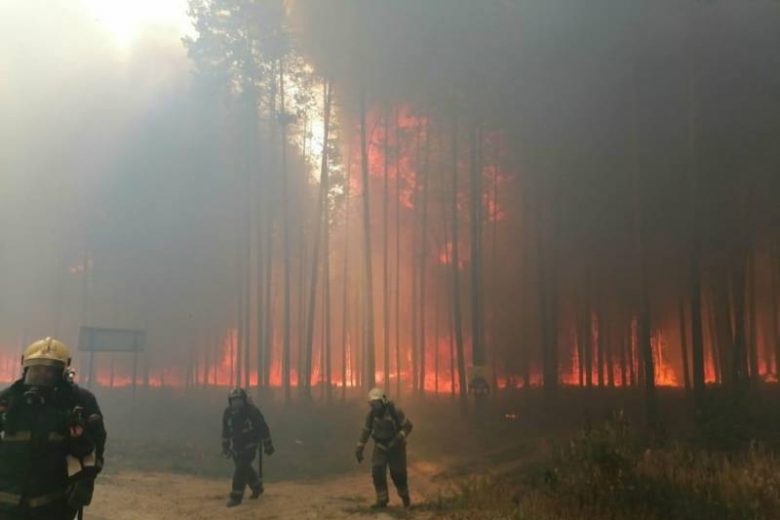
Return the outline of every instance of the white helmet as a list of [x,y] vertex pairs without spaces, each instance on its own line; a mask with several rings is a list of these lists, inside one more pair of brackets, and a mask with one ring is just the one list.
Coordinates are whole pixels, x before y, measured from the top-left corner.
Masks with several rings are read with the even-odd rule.
[[370,402],[375,401],[379,401],[386,402],[387,398],[384,392],[381,388],[376,387],[370,390],[368,394],[368,401]]

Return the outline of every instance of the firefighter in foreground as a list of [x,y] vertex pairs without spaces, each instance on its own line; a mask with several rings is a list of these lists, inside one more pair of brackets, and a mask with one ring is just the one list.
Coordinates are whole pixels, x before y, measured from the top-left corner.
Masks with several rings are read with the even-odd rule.
[[95,398],[90,392],[72,383],[73,373],[70,369],[70,352],[64,344],[52,338],[46,338],[29,345],[22,357],[23,377],[0,393],[0,518],[7,520],[71,520],[77,515],[82,516],[84,507],[91,503],[95,479],[103,464],[103,454],[106,438],[102,415]]
[[374,508],[383,508],[387,506],[389,500],[387,480],[387,470],[389,465],[390,475],[403,502],[404,507],[409,507],[411,503],[408,486],[406,454],[406,438],[412,431],[412,424],[405,416],[402,410],[389,401],[381,389],[375,388],[369,392],[368,398],[370,407],[355,453],[358,463],[362,462],[364,449],[370,435],[374,440],[374,447],[372,455],[372,476],[377,498]]
[[271,456],[275,451],[273,446],[269,429],[261,412],[250,400],[245,390],[241,388],[236,388],[230,391],[228,398],[229,405],[223,414],[222,427],[222,450],[224,455],[233,458],[235,465],[231,491],[227,506],[232,507],[239,505],[243,499],[245,487],[249,487],[251,491],[251,498],[256,500],[263,492],[262,453],[259,454],[258,472],[255,471],[252,465],[261,442],[265,454]]

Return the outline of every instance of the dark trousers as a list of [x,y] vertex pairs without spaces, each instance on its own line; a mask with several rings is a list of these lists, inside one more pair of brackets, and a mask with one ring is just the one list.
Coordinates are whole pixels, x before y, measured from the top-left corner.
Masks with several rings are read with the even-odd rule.
[[73,520],[76,516],[77,512],[68,506],[64,499],[48,505],[36,508],[21,507],[11,511],[7,511],[4,509],[0,509],[0,520]]
[[257,447],[252,447],[238,450],[234,457],[234,461],[235,467],[233,475],[231,497],[241,499],[245,489],[248,485],[253,491],[262,488],[262,454],[260,457],[259,474],[254,470],[253,463],[257,454]]
[[404,497],[409,497],[407,470],[406,449],[405,443],[400,443],[388,449],[379,443],[375,443],[372,455],[372,476],[378,502],[386,502],[389,500],[387,480],[387,470],[389,466],[391,478],[398,492],[399,496]]

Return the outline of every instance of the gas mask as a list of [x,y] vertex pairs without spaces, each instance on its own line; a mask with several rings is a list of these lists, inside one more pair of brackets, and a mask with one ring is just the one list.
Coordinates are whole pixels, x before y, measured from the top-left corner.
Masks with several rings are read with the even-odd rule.
[[235,412],[241,410],[244,406],[245,402],[241,399],[235,398],[237,399],[231,399],[229,400],[229,404],[231,411]]
[[24,393],[25,402],[31,406],[41,406],[45,404],[45,400],[44,391],[38,386],[30,386]]
[[385,408],[385,404],[380,400],[375,400],[370,402],[370,407],[373,415],[378,417],[384,414]]
[[28,386],[48,388],[52,388],[62,379],[63,371],[62,369],[54,366],[42,365],[35,365],[26,368],[24,376],[24,384]]
[[53,387],[62,379],[63,373],[62,369],[58,367],[45,365],[33,365],[25,369],[24,378],[24,384],[26,388],[24,395],[26,402],[30,405],[35,406],[44,404],[46,396]]

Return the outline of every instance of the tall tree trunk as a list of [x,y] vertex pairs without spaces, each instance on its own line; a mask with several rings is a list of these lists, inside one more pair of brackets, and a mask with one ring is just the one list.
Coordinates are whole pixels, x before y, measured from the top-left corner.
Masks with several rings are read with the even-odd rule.
[[702,247],[699,224],[700,213],[699,202],[699,188],[698,173],[699,169],[698,134],[698,97],[696,77],[693,67],[689,67],[688,78],[688,146],[690,159],[689,178],[689,197],[690,225],[688,230],[690,243],[689,276],[689,290],[692,360],[692,375],[694,395],[697,408],[702,408],[705,390],[705,358],[703,332],[702,285],[701,251]]
[[395,126],[396,148],[395,160],[396,164],[395,171],[396,175],[395,190],[396,230],[395,241],[395,248],[396,256],[395,265],[395,347],[396,379],[396,395],[400,397],[401,391],[401,309],[400,305],[401,283],[401,273],[400,269],[401,263],[401,206],[400,201],[401,195],[400,191],[401,187],[401,172],[400,167],[402,150],[399,115],[399,109],[395,110]]
[[522,266],[521,270],[522,276],[519,292],[525,308],[521,309],[523,319],[520,321],[522,329],[522,351],[523,355],[522,366],[523,388],[529,390],[531,378],[532,343],[529,339],[531,327],[529,308],[531,300],[530,295],[530,281],[532,277],[532,239],[531,234],[533,230],[531,224],[533,213],[531,191],[527,186],[523,193],[523,218],[522,227],[524,242],[522,256]]
[[746,290],[747,306],[746,310],[748,323],[747,330],[747,349],[749,360],[749,370],[750,378],[756,381],[760,379],[759,359],[758,350],[758,322],[756,312],[756,268],[754,255],[752,253],[748,255],[747,271],[748,281]]
[[419,336],[418,344],[419,348],[419,378],[418,389],[423,396],[425,391],[426,365],[426,326],[427,278],[426,269],[428,253],[428,213],[430,165],[430,129],[426,118],[425,134],[424,153],[421,188],[422,192],[422,222],[420,232],[420,247],[418,259],[418,269],[420,297],[419,304],[419,313],[420,319],[418,332]]
[[[492,229],[491,262],[490,270],[491,274],[491,295],[490,299],[492,303],[491,313],[490,334],[491,365],[491,387],[495,392],[498,387],[498,369],[499,365],[498,336],[499,321],[498,314],[499,305],[498,290],[498,250],[497,246],[498,242],[498,203],[499,199],[498,186],[499,170],[496,166],[493,177],[493,200]],[[494,159],[498,162],[498,156]],[[525,267],[521,265],[521,271]]]
[[459,248],[458,186],[458,130],[457,119],[454,120],[452,132],[452,181],[451,204],[452,246],[452,256],[451,265],[453,277],[452,290],[453,316],[459,376],[459,391],[461,400],[465,402],[466,390],[465,357],[462,324],[462,319],[459,265],[460,261]]
[[[323,318],[324,335],[323,342],[324,384],[326,385],[325,396],[329,403],[332,399],[332,339],[333,335],[331,302],[332,304],[331,291],[331,273],[330,258],[331,254],[330,225],[330,204],[328,194],[330,190],[330,181],[328,181],[325,203],[323,210],[323,275],[324,279],[323,298],[324,300],[323,305],[324,309]],[[330,97],[330,85],[328,91],[328,97]]]
[[747,253],[742,252],[732,271],[732,288],[733,292],[732,299],[734,322],[733,340],[731,364],[732,368],[732,377],[736,386],[741,386],[748,378],[748,363],[746,333],[746,272],[749,266]]
[[242,357],[244,337],[244,292],[245,288],[244,283],[244,272],[243,251],[240,245],[237,252],[239,257],[237,260],[237,297],[236,342],[234,368],[233,377],[234,375],[234,386],[238,387],[242,387]]
[[646,394],[647,418],[649,423],[654,423],[657,419],[655,384],[655,370],[651,339],[651,323],[647,268],[646,233],[646,220],[642,188],[642,174],[640,154],[640,147],[638,101],[638,89],[636,79],[636,72],[632,65],[631,74],[632,104],[631,113],[633,169],[634,207],[635,205],[634,225],[635,243],[638,267],[639,281],[637,307],[637,332],[638,342],[643,368],[643,375]]
[[383,243],[383,270],[382,274],[383,294],[383,387],[387,393],[390,389],[390,307],[389,284],[389,254],[388,250],[389,236],[388,228],[389,220],[388,214],[389,200],[389,128],[390,110],[386,108],[383,115],[384,135],[383,197],[382,206],[383,219],[382,223],[383,227],[382,239]]
[[[543,386],[545,393],[549,397],[554,396],[557,391],[558,383],[558,361],[557,300],[556,259],[551,245],[555,240],[556,217],[552,213],[547,223],[544,217],[544,204],[538,204],[537,209],[537,271],[539,295],[541,344]],[[545,181],[540,179],[541,199],[548,202],[544,188]],[[545,237],[544,228],[545,223],[549,224],[549,236]],[[553,209],[549,210],[554,213]]]
[[632,316],[628,321],[626,328],[625,344],[628,356],[629,378],[629,383],[631,387],[637,384],[636,366],[635,347],[634,322]]
[[691,389],[690,373],[689,364],[688,343],[685,310],[685,300],[682,292],[679,297],[678,314],[678,324],[680,339],[684,386],[687,392]]
[[[347,172],[344,190],[345,194],[345,213],[344,236],[343,264],[342,279],[342,390],[341,397],[343,401],[346,397],[347,377],[347,356],[348,346],[351,347],[349,331],[348,308],[349,266],[349,240],[350,232],[349,228],[350,206],[350,190],[352,163],[351,153],[347,152]],[[354,370],[354,365],[350,365],[350,379]]]
[[418,265],[419,245],[418,247],[419,231],[418,219],[420,215],[418,198],[419,188],[419,173],[415,171],[414,194],[414,219],[412,223],[412,246],[410,250],[409,263],[411,274],[410,306],[411,310],[410,337],[410,381],[412,393],[416,395],[418,392],[419,377],[418,376],[419,367],[418,360],[418,345],[419,337],[418,332],[419,314],[418,310],[419,306]]
[[617,339],[620,346],[620,363],[621,387],[627,387],[629,383],[628,378],[628,369],[627,364],[628,360],[624,328],[622,325],[624,318],[624,311],[620,310],[616,317],[618,326],[616,332]]
[[733,351],[734,346],[733,341],[732,317],[730,296],[729,292],[730,272],[724,266],[718,273],[713,281],[712,302],[712,320],[714,335],[714,343],[717,348],[722,383],[726,386],[732,388],[738,380]]
[[613,351],[614,339],[603,310],[602,311],[599,322],[599,335],[604,346],[605,350],[605,359],[607,384],[610,388],[614,388],[615,384],[614,369],[614,355]]
[[267,386],[265,362],[265,346],[264,342],[265,328],[265,308],[271,305],[265,297],[265,281],[264,276],[266,265],[267,244],[265,234],[267,230],[267,219],[271,216],[268,210],[269,202],[266,195],[267,189],[263,186],[262,177],[258,177],[258,189],[255,194],[261,204],[257,217],[256,240],[257,246],[255,294],[257,304],[255,317],[256,329],[255,343],[257,356],[256,362],[257,370],[257,387],[263,387]]
[[[328,148],[331,100],[331,84],[327,81],[324,85],[323,145],[321,161],[319,197],[316,212],[316,222],[314,232],[314,240],[311,263],[308,309],[306,314],[305,359],[306,363],[304,372],[305,378],[301,386],[306,397],[311,398],[311,383],[313,352],[313,345],[318,282],[321,265],[320,258],[320,243],[323,227],[328,228],[327,214],[329,183]],[[326,271],[325,276],[329,276]],[[324,305],[330,303],[326,301]],[[326,257],[328,253],[326,249]]]
[[[780,247],[778,247],[774,255],[770,257],[771,264],[770,265],[772,281],[771,308],[772,315],[770,323],[772,327],[771,336],[770,336],[774,343],[775,367],[775,377],[780,381]],[[766,369],[769,370],[769,364]]]
[[289,196],[287,158],[287,118],[285,101],[284,64],[280,58],[279,65],[281,124],[281,160],[283,224],[284,263],[283,270],[284,282],[283,331],[282,376],[282,383],[285,402],[289,402],[291,395],[290,381],[291,355],[291,271]]
[[441,298],[435,298],[434,321],[434,394],[438,399],[439,389],[440,356],[440,339],[439,335],[440,329],[440,308]]
[[584,303],[581,326],[582,330],[583,345],[582,347],[584,358],[585,382],[585,386],[589,388],[593,387],[593,345],[592,322],[592,311],[590,302],[587,298]]
[[597,370],[598,387],[603,388],[605,383],[605,373],[604,369],[605,357],[604,351],[605,345],[603,333],[603,318],[601,309],[598,305],[595,312],[596,332],[597,361],[598,365]]
[[707,325],[709,337],[710,357],[712,362],[714,377],[714,381],[719,384],[724,381],[721,363],[721,352],[718,329],[715,307],[715,302],[714,290],[711,286],[706,293],[707,319]]
[[475,126],[472,130],[471,141],[470,176],[470,204],[471,214],[470,223],[471,253],[471,290],[472,324],[472,362],[475,369],[483,370],[485,365],[485,357],[483,341],[482,300],[482,248],[481,239],[482,205],[482,173],[480,152],[481,142],[481,132],[479,127]]
[[364,241],[364,273],[365,279],[364,290],[366,321],[365,336],[365,347],[366,357],[364,366],[366,371],[364,381],[365,387],[375,387],[375,337],[374,333],[373,282],[371,235],[370,221],[371,217],[370,209],[369,170],[367,140],[366,115],[365,89],[361,89],[360,99],[361,169],[363,189],[363,219]]

